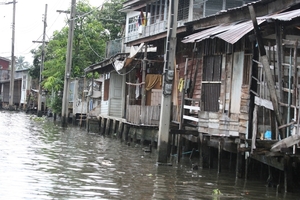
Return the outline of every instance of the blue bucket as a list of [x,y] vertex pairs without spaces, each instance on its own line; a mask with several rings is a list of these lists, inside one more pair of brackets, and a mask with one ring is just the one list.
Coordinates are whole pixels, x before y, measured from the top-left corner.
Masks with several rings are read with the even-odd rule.
[[264,138],[267,140],[271,140],[272,133],[270,132],[272,131],[267,130],[264,135]]

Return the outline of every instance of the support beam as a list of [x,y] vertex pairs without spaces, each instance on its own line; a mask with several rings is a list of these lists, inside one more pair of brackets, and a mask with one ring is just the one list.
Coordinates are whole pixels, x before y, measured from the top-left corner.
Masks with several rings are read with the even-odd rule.
[[[280,126],[282,124],[282,120],[281,113],[280,114],[278,99],[275,88],[275,83],[273,78],[272,75],[266,54],[262,39],[257,22],[256,17],[256,15],[254,9],[252,5],[250,5],[249,8],[249,10],[253,24],[254,29],[257,40],[258,46],[260,53],[261,58],[264,71],[265,71],[266,79],[270,94],[270,97],[273,105],[274,111],[276,118],[278,126]],[[280,129],[280,134],[281,138],[285,138],[285,135],[283,131],[281,130]]]
[[[180,116],[180,120],[179,129],[180,131],[183,130],[183,126],[184,120],[183,116],[184,114],[185,96],[185,92],[187,85],[186,87],[187,78],[187,74],[188,58],[186,58],[184,73],[184,86],[181,93],[181,99]],[[177,156],[177,163],[181,162],[180,161],[181,156],[182,152],[182,134],[180,134],[179,136],[178,134]]]
[[222,152],[222,148],[221,141],[219,141],[218,144],[218,170],[217,170],[219,175],[220,171],[221,173],[221,159],[222,155],[221,157]]

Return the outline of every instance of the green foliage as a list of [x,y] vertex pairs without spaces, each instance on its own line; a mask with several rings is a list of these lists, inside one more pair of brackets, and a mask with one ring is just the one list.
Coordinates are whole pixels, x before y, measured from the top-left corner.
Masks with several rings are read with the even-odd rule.
[[214,189],[212,193],[212,195],[221,195],[222,194],[220,190],[218,189]]
[[34,79],[39,79],[40,75],[40,69],[41,59],[40,61],[41,53],[41,47],[40,47],[37,49],[31,50],[31,52],[33,55],[33,65],[30,69],[29,71],[29,75]]
[[47,119],[46,118],[45,116],[41,117],[34,116],[30,116],[30,120],[37,121],[38,122],[39,121],[43,122]]
[[52,94],[52,96],[50,98],[50,102],[49,106],[51,109],[53,113],[61,113],[62,107],[62,98],[55,93],[56,94]]
[[[122,8],[122,3],[125,0],[113,0],[106,3],[104,5],[100,10],[89,5],[88,1],[82,0],[77,3],[76,8],[77,15],[75,19],[75,25],[74,30],[72,58],[71,78],[81,77],[85,75],[84,70],[87,67],[101,61],[105,58],[105,49],[107,40],[118,38],[123,30],[121,25],[125,24],[125,14],[118,11]],[[59,31],[55,31],[52,37],[47,44],[45,50],[45,56],[44,69],[42,73],[43,77],[43,80],[42,84],[44,89],[56,93],[63,90],[65,72],[66,60],[67,46],[69,26],[66,26]],[[34,57],[33,66],[30,70],[30,75],[34,78],[39,78],[40,74],[42,48],[42,44],[39,48],[31,51]],[[59,113],[61,108],[61,99],[56,96],[53,100],[52,98],[49,106],[54,112]]]
[[110,40],[115,40],[113,39],[121,38],[123,35],[123,30],[125,26],[126,20],[126,16],[124,12],[120,12],[120,9],[122,9],[123,3],[126,0],[112,0],[105,3],[100,11],[98,16],[100,21],[102,22],[104,28],[110,32]]

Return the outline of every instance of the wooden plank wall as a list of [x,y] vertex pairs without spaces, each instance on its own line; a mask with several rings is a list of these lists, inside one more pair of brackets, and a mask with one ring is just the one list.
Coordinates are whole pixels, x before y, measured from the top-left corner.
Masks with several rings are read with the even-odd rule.
[[[159,125],[160,115],[160,110],[161,106],[145,106],[145,118],[143,119],[141,119],[141,111],[142,113],[141,106],[139,105],[129,105],[126,114],[126,120],[130,123],[137,125]],[[177,121],[178,117],[178,115],[176,109],[177,109],[176,106],[173,106],[172,114],[171,119],[173,121]]]

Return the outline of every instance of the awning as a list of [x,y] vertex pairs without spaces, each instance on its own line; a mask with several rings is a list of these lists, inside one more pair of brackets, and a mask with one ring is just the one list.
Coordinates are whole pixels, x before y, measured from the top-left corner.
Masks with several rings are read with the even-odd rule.
[[[113,60],[112,58],[108,58],[98,63],[94,64],[84,69],[85,74],[86,73],[93,72],[97,72],[101,74],[110,72],[114,70],[113,64]],[[118,54],[114,56],[114,58],[119,59],[124,59],[127,55],[127,53],[118,53]]]
[[298,17],[300,17],[300,9],[296,9],[296,10],[289,11],[281,13],[271,15],[262,17],[260,18],[263,18],[267,20],[273,20],[286,21],[290,21]]
[[234,24],[221,24],[221,25],[198,32],[184,38],[186,39],[182,40],[183,43],[190,43],[199,42],[205,39],[210,38],[210,37],[222,32],[226,31],[231,28],[230,27],[234,26]]
[[[253,26],[252,21],[245,21],[247,22],[243,22],[237,23],[239,22],[228,24],[222,24],[218,26],[211,28],[205,30],[191,35],[186,37],[187,38],[181,41],[184,43],[190,43],[199,42],[205,39],[218,37],[218,38],[222,39],[227,42],[233,44],[236,42],[253,29]],[[263,20],[258,20],[258,25],[265,21]]]
[[[216,35],[213,37],[217,37],[231,44],[233,44],[235,43],[248,33],[253,30],[253,25],[252,21],[245,21],[247,22],[240,23],[233,26],[229,29],[226,31]],[[257,20],[258,26],[266,20],[257,19]]]
[[[229,24],[222,24],[218,26],[204,30],[186,37],[182,42],[185,43],[190,43],[199,42],[205,39],[217,37],[229,43],[233,44],[235,43],[248,33],[253,30],[253,24],[251,20],[243,22],[237,22]],[[258,25],[266,21],[274,20],[285,21],[290,21],[298,17],[300,17],[300,9],[290,11],[277,14],[269,15],[268,16],[258,17],[257,20]]]

